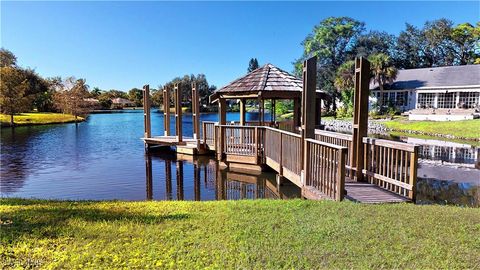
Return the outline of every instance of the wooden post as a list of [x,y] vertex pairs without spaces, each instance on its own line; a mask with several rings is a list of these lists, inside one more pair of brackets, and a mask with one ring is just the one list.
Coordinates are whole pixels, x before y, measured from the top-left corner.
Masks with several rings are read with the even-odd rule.
[[316,89],[317,61],[317,57],[313,57],[304,61],[303,70],[303,80],[302,103],[301,109],[302,113],[301,122],[302,133],[301,131],[303,147],[302,148],[302,163],[303,167],[302,182],[301,180],[303,186],[309,178],[308,161],[308,145],[305,139],[311,138],[314,139],[315,133],[315,103]]
[[240,125],[243,126],[245,125],[246,119],[246,113],[245,109],[246,101],[245,99],[240,99]]
[[321,98],[315,98],[316,102],[315,103],[315,129],[321,129]]
[[[216,148],[217,152],[217,160],[221,161],[223,158],[223,152],[224,140],[225,140],[224,136],[225,136],[223,127],[219,127],[218,134],[218,140],[217,144],[218,148]],[[226,100],[223,98],[219,98],[218,101],[219,125],[225,125],[226,123]]]
[[193,138],[196,140],[197,146],[200,144],[200,110],[199,105],[200,107],[199,101],[199,97],[198,92],[196,88],[196,83],[192,81],[192,101],[193,131]]
[[271,117],[271,122],[275,122],[276,120],[276,115],[275,111],[276,105],[276,99],[271,99],[271,113],[270,111]]
[[150,138],[151,136],[150,107],[150,102],[149,85],[144,85],[143,88],[143,94],[144,122],[144,138]]
[[336,187],[336,195],[335,200],[339,201],[343,200],[345,192],[345,171],[346,155],[348,150],[345,148],[340,149],[342,150],[338,150],[338,167],[337,176],[338,178],[336,182],[337,186]]
[[183,141],[182,128],[182,100],[181,89],[179,89],[178,83],[174,85],[175,99],[175,109],[176,129],[176,137],[178,142],[182,142]]
[[168,88],[166,87],[164,87],[163,92],[163,100],[164,120],[164,136],[170,136],[170,92]]
[[298,98],[294,99],[294,108],[293,115],[294,127],[296,128],[301,126],[301,99],[296,99]]
[[416,187],[417,179],[418,159],[418,146],[414,146],[414,150],[410,155],[410,166],[409,183],[412,187],[412,190],[408,192],[408,196],[414,203],[416,200]]
[[314,139],[315,131],[315,107],[316,103],[315,99],[316,95],[317,59],[316,57],[312,57],[305,61],[304,60],[303,75],[303,80],[302,103],[302,134],[303,138],[310,138]]
[[262,126],[264,125],[263,120],[263,112],[264,108],[263,105],[264,107],[263,101],[260,95],[259,95],[257,100],[258,104],[258,106],[259,124],[257,125]]
[[368,100],[369,94],[370,72],[370,64],[368,60],[362,57],[360,58],[357,57],[355,61],[355,82],[354,105],[353,128],[353,134],[352,149],[351,162],[352,170],[354,170],[354,180],[359,181],[363,181],[364,179],[362,170],[364,166],[364,156],[363,137],[367,137],[368,125]]

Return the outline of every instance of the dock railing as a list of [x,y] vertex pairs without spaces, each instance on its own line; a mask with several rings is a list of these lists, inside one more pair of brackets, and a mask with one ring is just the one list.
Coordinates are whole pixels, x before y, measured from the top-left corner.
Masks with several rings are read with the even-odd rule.
[[202,124],[202,130],[203,142],[205,149],[208,145],[208,147],[213,148],[215,147],[215,137],[216,139],[215,132],[215,126],[217,123],[218,122],[208,121],[203,121]]
[[352,144],[353,138],[351,134],[345,134],[341,133],[322,130],[316,129],[315,132],[315,139],[319,141],[344,147],[348,149],[345,163],[346,165],[346,176],[353,178],[353,171],[351,167],[351,162]]
[[418,146],[411,144],[387,140],[363,137],[364,149],[364,168],[363,173],[369,182],[392,192],[408,198],[415,201],[415,193],[417,176],[418,158]]
[[302,139],[301,135],[274,128],[265,127],[265,139],[264,143],[265,145],[264,149],[265,163],[282,175],[291,180],[300,183],[301,181],[301,174],[303,166],[302,161]]
[[313,187],[323,193],[328,197],[338,201],[343,200],[345,193],[345,166],[347,151],[346,147],[326,143],[311,139],[306,139],[305,149],[306,155],[306,167],[304,172],[306,181],[305,185]]

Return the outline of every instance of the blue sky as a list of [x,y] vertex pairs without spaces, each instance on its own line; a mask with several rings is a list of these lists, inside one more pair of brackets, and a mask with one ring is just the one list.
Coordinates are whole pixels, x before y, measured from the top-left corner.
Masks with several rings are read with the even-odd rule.
[[33,68],[43,76],[74,76],[86,79],[91,88],[97,86],[104,90],[112,89],[127,90],[149,83],[153,88],[177,76],[193,73],[205,73],[210,84],[221,86],[246,73],[249,59],[254,56],[263,64],[269,62],[288,71],[293,71],[292,62],[302,54],[301,42],[318,22],[329,16],[349,16],[366,23],[367,30],[382,30],[397,35],[404,27],[406,21],[419,27],[427,20],[445,17],[456,23],[469,22],[473,24],[479,20],[479,2],[261,2],[9,2],[1,1],[1,45],[15,53],[21,66]]

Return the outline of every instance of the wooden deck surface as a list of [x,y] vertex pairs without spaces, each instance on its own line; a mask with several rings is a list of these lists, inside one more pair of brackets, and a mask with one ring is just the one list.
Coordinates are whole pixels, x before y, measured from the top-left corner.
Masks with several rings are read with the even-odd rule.
[[345,185],[345,189],[347,193],[345,198],[356,202],[367,203],[392,203],[411,202],[408,198],[403,197],[394,193],[383,189],[373,184],[360,182],[346,181]]

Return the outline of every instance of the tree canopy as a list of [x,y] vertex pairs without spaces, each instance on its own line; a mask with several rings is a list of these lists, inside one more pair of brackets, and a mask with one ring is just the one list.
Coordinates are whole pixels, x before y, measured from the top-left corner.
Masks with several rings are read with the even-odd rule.
[[247,70],[248,73],[252,72],[254,70],[259,68],[259,64],[257,59],[255,58],[251,58],[249,62],[249,66]]

